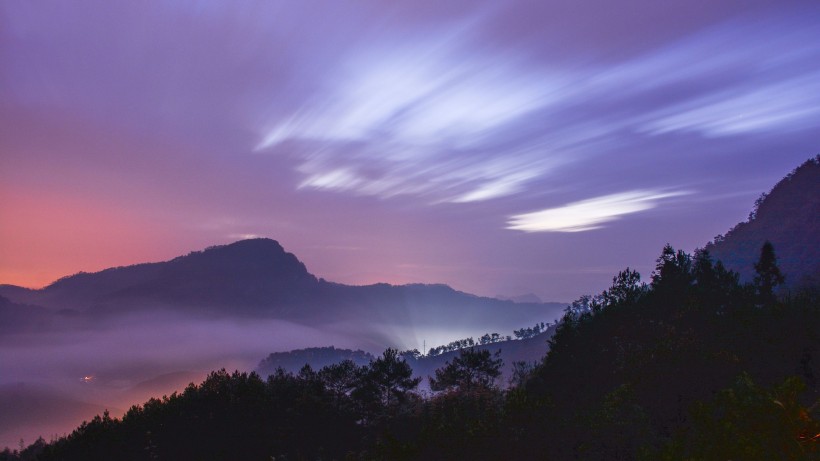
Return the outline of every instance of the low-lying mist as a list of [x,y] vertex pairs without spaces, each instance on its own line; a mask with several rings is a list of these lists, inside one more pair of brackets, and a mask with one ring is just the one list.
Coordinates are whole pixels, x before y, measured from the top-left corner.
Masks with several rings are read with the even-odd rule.
[[27,445],[42,435],[46,440],[67,433],[107,408],[113,417],[120,417],[131,405],[144,403],[149,397],[161,397],[183,389],[190,382],[199,383],[210,371],[220,369],[251,371],[270,353],[317,346],[332,346],[379,354],[387,347],[407,349],[437,346],[459,338],[480,335],[494,330],[508,335],[513,327],[467,316],[460,321],[443,322],[434,318],[390,321],[389,317],[365,321],[339,320],[329,323],[308,324],[268,318],[250,317],[205,318],[165,311],[151,311],[96,318],[83,314],[70,316],[61,322],[57,313],[49,323],[20,325],[0,332],[0,408],[0,446],[18,447],[21,437]]
[[45,331],[30,329],[4,334],[0,341],[0,361],[3,371],[0,377],[0,436],[0,446],[16,447],[22,437],[28,444],[40,435],[47,439],[55,434],[62,435],[105,408],[110,409],[113,416],[118,416],[133,404],[141,403],[151,396],[159,397],[184,388],[190,382],[199,382],[211,369],[253,370],[261,359],[271,352],[333,343],[341,347],[374,349],[379,342],[378,333],[355,335],[330,328],[319,329],[286,321],[267,319],[192,319],[165,312],[124,316],[99,323]]

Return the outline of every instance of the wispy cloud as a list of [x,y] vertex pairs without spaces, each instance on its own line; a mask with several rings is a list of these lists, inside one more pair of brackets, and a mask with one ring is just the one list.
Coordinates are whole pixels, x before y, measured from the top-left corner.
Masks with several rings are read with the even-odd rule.
[[798,129],[820,122],[820,72],[780,83],[740,91],[736,90],[686,103],[677,107],[671,113],[647,124],[645,130],[653,134],[659,134],[675,131],[685,131],[700,132],[707,136],[722,136],[776,129]]
[[560,207],[516,215],[510,217],[507,228],[527,232],[582,232],[601,228],[604,224],[618,219],[622,216],[655,208],[660,200],[667,198],[688,194],[684,191],[668,192],[636,190],[632,191],[608,195],[570,203]]

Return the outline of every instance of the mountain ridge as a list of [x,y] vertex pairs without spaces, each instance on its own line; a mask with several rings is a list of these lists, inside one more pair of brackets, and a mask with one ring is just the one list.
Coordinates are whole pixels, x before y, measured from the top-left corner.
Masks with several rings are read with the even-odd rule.
[[[431,324],[437,319],[441,322],[457,321],[487,328],[513,328],[519,325],[548,320],[559,315],[564,303],[517,303],[478,296],[456,290],[445,284],[422,284],[392,285],[385,283],[366,285],[346,285],[316,278],[293,253],[288,253],[275,239],[257,238],[207,248],[165,261],[110,268],[92,273],[80,273],[61,278],[38,291],[9,285],[0,285],[0,294],[15,303],[42,306],[52,309],[67,309],[103,316],[129,312],[160,309],[206,316],[259,316],[313,323],[331,323],[335,321],[364,319],[377,323]],[[481,318],[500,320],[501,326],[477,321]]]
[[786,278],[784,286],[788,289],[795,289],[820,283],[820,246],[817,239],[820,234],[820,154],[806,161],[782,179],[767,193],[762,194],[755,204],[746,221],[737,224],[724,235],[718,235],[704,247],[717,260],[721,260],[726,267],[739,273],[743,281],[750,282],[754,276],[754,264],[760,256],[760,250],[766,240],[773,244],[780,268]]

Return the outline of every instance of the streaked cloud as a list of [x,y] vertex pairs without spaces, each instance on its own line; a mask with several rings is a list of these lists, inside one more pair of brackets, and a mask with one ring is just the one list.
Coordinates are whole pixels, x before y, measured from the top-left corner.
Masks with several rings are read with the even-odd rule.
[[609,156],[617,146],[680,132],[697,133],[705,137],[721,137],[750,132],[810,128],[820,123],[820,46],[820,32],[793,18],[764,24],[745,18],[717,23],[613,62],[539,64],[522,56],[541,53],[544,44],[525,43],[519,48],[491,48],[477,38],[491,20],[483,17],[453,23],[449,28],[427,29],[423,35],[381,31],[382,42],[356,43],[345,49],[343,57],[325,71],[333,78],[316,84],[314,93],[303,96],[288,115],[271,117],[258,128],[261,138],[254,151],[282,155],[292,160],[299,175],[298,188],[383,198],[414,196],[426,204],[480,202],[524,193],[548,182],[558,168]]
[[534,71],[524,64],[504,55],[484,56],[462,48],[451,33],[442,33],[433,40],[421,40],[417,37],[407,38],[414,44],[395,47],[378,47],[351,51],[350,63],[332,73],[335,80],[321,97],[308,99],[289,119],[273,123],[255,149],[261,150],[290,139],[347,141],[362,140],[389,142],[406,145],[458,147],[472,145],[490,131],[506,124],[523,115],[549,103],[548,96],[565,84],[555,75]]
[[581,232],[599,229],[606,223],[619,219],[623,216],[655,208],[660,200],[688,194],[684,191],[671,192],[649,191],[636,190],[603,196],[570,203],[560,207],[510,216],[507,228],[527,232]]
[[645,130],[653,134],[660,134],[676,131],[686,131],[699,132],[707,136],[723,136],[777,129],[798,129],[820,124],[820,72],[803,77],[775,84],[708,97],[681,105],[672,114],[660,118],[647,124]]
[[[288,119],[271,124],[254,151],[286,152],[298,159],[297,170],[305,176],[298,187],[384,197],[409,194],[425,196],[432,202],[472,202],[505,196],[521,191],[524,185],[560,161],[561,156],[537,147],[537,140],[509,135],[515,123],[527,114],[543,109],[561,98],[562,78],[532,69],[507,56],[482,56],[461,48],[467,29],[459,35],[448,32],[396,48],[374,47],[354,51],[350,63],[334,75],[342,77],[322,97],[309,99]],[[508,147],[498,150],[499,137],[506,140]]]

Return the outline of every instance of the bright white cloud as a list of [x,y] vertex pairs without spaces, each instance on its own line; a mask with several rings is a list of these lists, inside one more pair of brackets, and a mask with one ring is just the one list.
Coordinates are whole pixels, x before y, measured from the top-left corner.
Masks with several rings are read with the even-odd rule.
[[581,232],[602,228],[603,224],[618,219],[622,216],[651,209],[657,206],[658,200],[687,194],[687,192],[665,192],[637,190],[598,197],[567,204],[560,207],[516,215],[510,217],[507,228],[527,232]]

